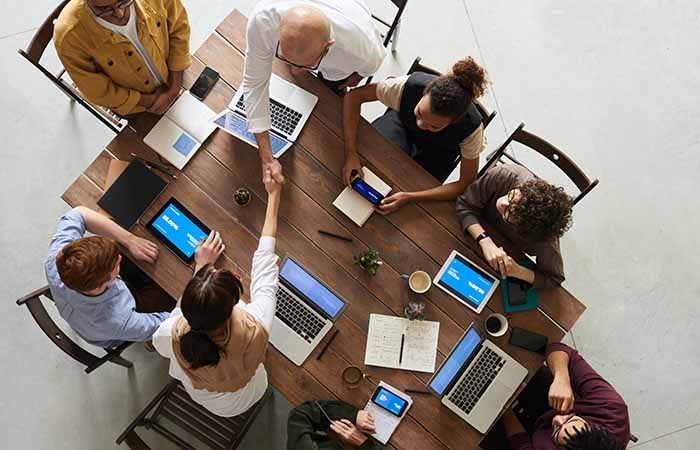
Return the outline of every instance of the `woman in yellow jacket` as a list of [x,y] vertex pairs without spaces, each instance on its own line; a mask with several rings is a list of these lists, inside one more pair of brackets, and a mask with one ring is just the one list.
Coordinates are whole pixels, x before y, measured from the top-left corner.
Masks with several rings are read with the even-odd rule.
[[95,104],[106,107],[121,115],[146,111],[162,114],[179,93],[183,71],[191,65],[189,49],[190,28],[187,14],[180,0],[70,0],[55,23],[54,42],[59,57],[71,78],[86,98]]

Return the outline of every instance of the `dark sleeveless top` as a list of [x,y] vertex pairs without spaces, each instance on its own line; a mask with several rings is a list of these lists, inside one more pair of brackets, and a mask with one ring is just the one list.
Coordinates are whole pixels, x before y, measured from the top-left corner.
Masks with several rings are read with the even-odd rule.
[[465,115],[456,122],[449,125],[439,132],[432,132],[420,129],[417,125],[414,111],[416,106],[423,96],[425,88],[437,76],[421,72],[416,72],[410,75],[403,89],[398,116],[405,131],[408,142],[411,147],[409,154],[415,160],[441,181],[444,181],[455,166],[461,154],[460,144],[477,129],[482,122],[482,117],[472,102]]

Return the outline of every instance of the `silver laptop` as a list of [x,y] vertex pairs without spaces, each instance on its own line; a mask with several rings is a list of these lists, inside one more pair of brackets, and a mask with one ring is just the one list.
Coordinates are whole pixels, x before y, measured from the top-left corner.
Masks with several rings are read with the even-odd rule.
[[472,323],[428,383],[427,387],[434,394],[440,398],[442,403],[481,433],[486,433],[497,418],[506,403],[516,391],[528,373],[527,369],[490,341],[482,338]]
[[277,307],[270,338],[271,344],[299,367],[306,359],[332,327],[333,323],[340,315],[347,303],[290,257],[286,257],[282,262],[279,273],[279,288],[277,294]]
[[[279,157],[295,142],[309,117],[318,100],[316,96],[305,90],[277,76],[272,73],[269,86],[270,112],[271,122],[270,139],[274,157]],[[253,135],[247,130],[245,101],[241,84],[233,98],[229,104],[228,109],[217,116],[214,121],[220,127],[257,147],[257,143]]]

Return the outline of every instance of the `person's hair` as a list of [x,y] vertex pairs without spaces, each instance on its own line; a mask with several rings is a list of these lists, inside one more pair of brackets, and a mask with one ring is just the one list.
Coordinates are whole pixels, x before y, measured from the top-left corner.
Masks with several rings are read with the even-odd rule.
[[213,265],[206,265],[197,272],[187,285],[181,299],[181,310],[190,327],[190,331],[181,337],[180,344],[181,354],[193,370],[198,368],[210,365],[216,365],[219,361],[219,348],[207,333],[220,327],[230,318],[233,308],[243,292],[242,284],[235,274],[227,270],[216,270]]
[[487,78],[485,70],[475,62],[472,56],[458,61],[453,64],[451,72],[440,76],[431,81],[425,88],[424,95],[430,95],[431,113],[456,120],[460,119],[467,111],[474,100],[482,96],[487,86]]
[[78,239],[64,246],[56,256],[56,266],[62,282],[70,289],[81,292],[91,291],[108,281],[119,257],[119,249],[116,242],[111,238],[99,236],[92,236]]
[[540,179],[533,179],[517,186],[521,194],[520,199],[509,206],[508,213],[508,222],[514,226],[518,234],[527,239],[542,241],[561,237],[571,227],[573,202],[572,198],[560,187],[554,186]]
[[580,430],[568,437],[562,448],[566,450],[623,450],[627,447],[626,443],[615,435],[602,428],[588,425]]

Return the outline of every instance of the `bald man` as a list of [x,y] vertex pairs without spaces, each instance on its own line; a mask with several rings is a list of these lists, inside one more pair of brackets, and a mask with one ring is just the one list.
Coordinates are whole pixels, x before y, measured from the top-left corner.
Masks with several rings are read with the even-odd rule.
[[268,167],[276,180],[282,181],[281,167],[272,155],[269,138],[270,121],[269,102],[269,84],[273,61],[276,59],[290,66],[293,73],[318,70],[323,79],[338,83],[341,90],[358,84],[362,78],[372,75],[377,71],[385,55],[385,51],[379,34],[374,25],[370,10],[362,0],[261,0],[249,18],[247,32],[247,44],[243,86],[249,130],[256,136],[264,172]]

